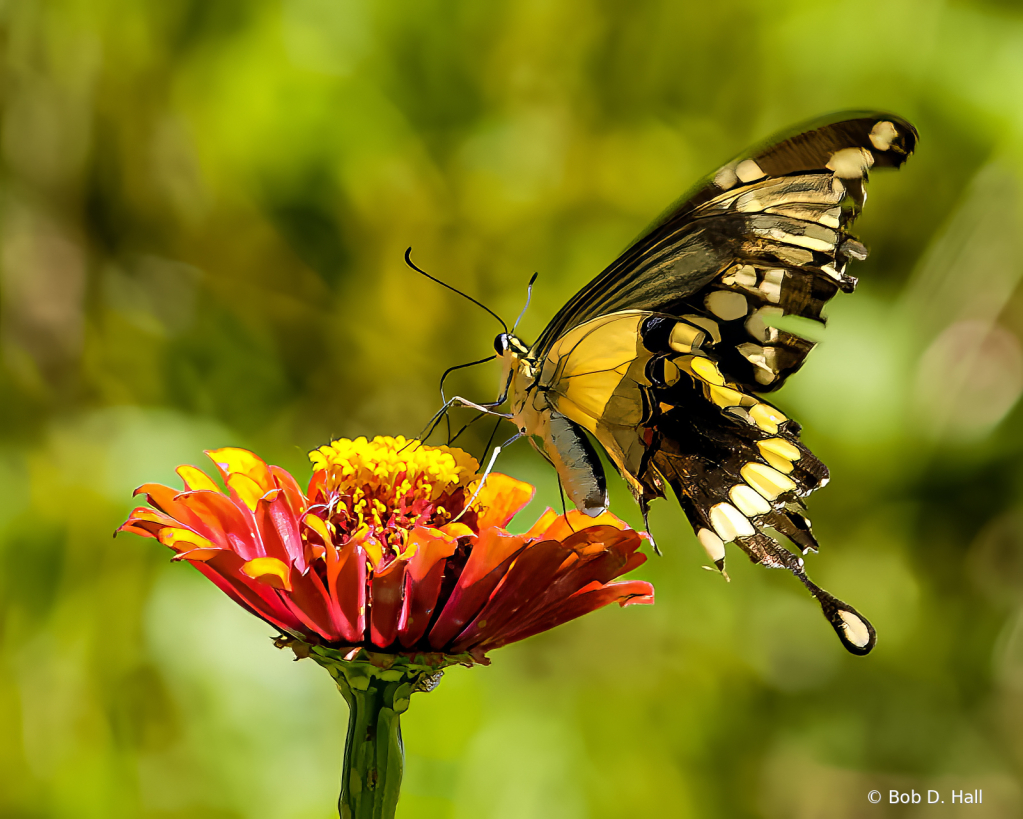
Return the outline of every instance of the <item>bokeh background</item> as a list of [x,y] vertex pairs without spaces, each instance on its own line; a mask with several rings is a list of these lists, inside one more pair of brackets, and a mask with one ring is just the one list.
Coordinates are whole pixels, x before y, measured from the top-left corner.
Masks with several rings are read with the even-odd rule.
[[[445,367],[487,355],[498,326],[490,316],[404,267],[402,253],[514,320],[533,271],[541,275],[520,333],[532,340],[556,308],[696,179],[771,132],[836,109],[875,108],[897,112],[920,127],[919,151],[900,174],[876,174],[857,232],[871,248],[856,295],[836,298],[820,348],[778,399],[832,470],[833,482],[809,504],[823,552],[808,559],[812,577],[871,617],[881,636],[870,658],[849,657],[793,578],[730,558],[731,584],[700,568],[707,561],[674,504],[656,504],[651,521],[665,554],[640,570],[657,588],[657,606],[605,611],[495,654],[491,668],[451,669],[435,693],[417,696],[404,722],[408,762],[400,816],[430,819],[497,818],[1023,816],[1023,299],[1019,250],[1023,172],[1023,11],[997,0],[883,0],[680,3],[673,0],[461,0],[6,0],[0,4],[0,281],[0,817],[325,818],[334,814],[346,712],[326,673],[272,648],[269,630],[150,540],[112,536],[142,481],[173,482],[177,463],[203,464],[203,448],[242,445],[304,477],[307,451],[335,436],[415,434],[438,405],[437,378]],[[499,466],[540,488],[522,526],[559,499],[553,473],[522,443]],[[460,373],[452,386],[481,400],[494,396],[499,373],[492,364]],[[946,805],[887,806],[890,789],[942,792]],[[982,806],[951,806],[951,790],[984,790]],[[638,524],[631,498],[615,483],[612,508]],[[479,455],[490,428],[461,439]]]

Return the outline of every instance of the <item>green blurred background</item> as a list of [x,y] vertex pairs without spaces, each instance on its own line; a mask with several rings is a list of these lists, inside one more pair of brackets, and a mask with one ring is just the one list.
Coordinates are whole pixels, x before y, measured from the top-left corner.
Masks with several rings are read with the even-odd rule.
[[[177,463],[203,464],[202,448],[242,445],[306,478],[305,452],[335,436],[416,433],[438,404],[436,381],[444,367],[488,355],[498,325],[486,314],[406,269],[402,253],[514,320],[531,273],[541,273],[521,335],[533,340],[551,314],[685,188],[750,143],[807,118],[845,108],[889,109],[915,122],[923,138],[901,174],[876,174],[857,232],[871,248],[856,295],[836,298],[821,346],[777,402],[805,425],[804,439],[832,468],[833,482],[809,503],[823,554],[808,559],[812,577],[871,617],[881,637],[870,658],[847,656],[798,582],[730,556],[731,584],[700,568],[706,560],[677,507],[657,503],[651,521],[665,554],[638,572],[657,586],[657,606],[605,611],[494,654],[491,668],[452,669],[434,694],[418,696],[403,723],[409,762],[400,816],[438,818],[1023,816],[1023,486],[1021,186],[1023,179],[1023,11],[1010,1],[730,2],[251,0],[6,0],[0,4],[2,116],[0,159],[0,817],[315,818],[334,816],[346,710],[325,672],[273,649],[269,630],[150,540],[111,537],[142,481],[173,482]],[[540,487],[520,526],[559,500],[553,473],[524,444],[515,445],[499,467]],[[496,394],[496,364],[461,373],[452,386],[482,400]],[[888,789],[941,790],[946,805],[888,807]],[[950,806],[951,790],[984,790],[983,806]],[[637,523],[629,494],[615,481],[613,509]],[[489,429],[463,441],[478,455]]]

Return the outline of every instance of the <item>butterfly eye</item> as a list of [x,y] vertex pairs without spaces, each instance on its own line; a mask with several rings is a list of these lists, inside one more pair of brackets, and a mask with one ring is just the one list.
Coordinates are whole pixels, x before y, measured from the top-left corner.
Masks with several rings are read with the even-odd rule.
[[501,333],[495,338],[494,345],[495,351],[499,356],[503,356],[509,347],[509,339],[507,333]]

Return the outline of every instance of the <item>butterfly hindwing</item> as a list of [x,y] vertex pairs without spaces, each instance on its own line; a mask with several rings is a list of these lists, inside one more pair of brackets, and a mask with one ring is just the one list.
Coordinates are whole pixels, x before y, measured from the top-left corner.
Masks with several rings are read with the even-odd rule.
[[[776,536],[784,536],[802,552],[818,550],[801,499],[828,481],[827,469],[800,440],[798,426],[772,405],[725,378],[715,359],[715,342],[701,327],[663,314],[627,311],[588,322],[565,335],[542,362],[535,396],[541,396],[552,419],[573,429],[574,448],[584,439],[583,429],[593,435],[631,486],[644,509],[650,501],[672,490],[713,563],[724,572],[725,543],[734,542],[756,563],[792,571],[816,597],[848,649],[864,654],[873,646],[873,628],[855,610],[818,588],[806,577],[802,560],[780,544]],[[574,469],[558,470],[570,498],[591,495],[596,485],[585,466],[600,472],[598,461],[566,450],[553,435],[543,440],[549,458],[555,465],[571,459]],[[580,508],[597,513],[603,508],[579,503]]]

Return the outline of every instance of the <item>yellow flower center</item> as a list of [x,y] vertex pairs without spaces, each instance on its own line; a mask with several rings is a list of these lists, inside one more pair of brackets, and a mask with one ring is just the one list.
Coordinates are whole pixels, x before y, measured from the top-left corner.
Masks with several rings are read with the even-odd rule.
[[347,518],[347,530],[352,532],[365,527],[379,531],[393,526],[408,527],[424,516],[431,525],[442,525],[456,515],[475,489],[478,464],[470,455],[456,448],[426,446],[415,440],[379,436],[370,441],[365,438],[338,440],[309,453],[314,469],[325,471],[324,487],[333,500],[332,512]]

